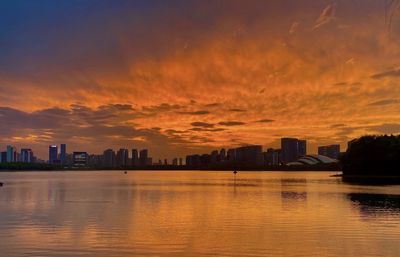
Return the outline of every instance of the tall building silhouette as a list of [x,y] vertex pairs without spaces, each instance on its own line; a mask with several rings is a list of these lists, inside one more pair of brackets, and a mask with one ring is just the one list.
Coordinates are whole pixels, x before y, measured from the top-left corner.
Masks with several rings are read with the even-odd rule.
[[214,164],[218,162],[219,160],[219,154],[217,150],[215,150],[211,152],[210,161],[213,165]]
[[34,158],[33,151],[30,149],[21,149],[21,162],[28,163],[32,163],[34,162]]
[[219,156],[219,161],[220,161],[222,162],[226,160],[226,151],[223,147],[220,151]]
[[116,156],[114,150],[110,149],[108,149],[103,152],[103,158],[104,166],[107,168],[111,168],[115,166],[115,162]]
[[296,138],[282,138],[281,141],[282,161],[284,163],[293,162],[297,160],[299,158],[306,155],[307,150],[306,149],[306,140],[300,140]]
[[234,162],[236,158],[236,149],[228,149],[227,153],[227,157],[226,157],[228,162]]
[[122,148],[118,150],[116,157],[116,163],[118,167],[127,167],[129,164],[129,154],[128,149],[124,149]]
[[144,149],[140,151],[139,156],[139,160],[140,166],[147,166],[149,164],[148,161],[149,163],[148,150],[146,149]]
[[61,144],[60,147],[60,160],[61,164],[66,164],[67,153],[66,152],[66,144]]
[[332,145],[322,146],[318,147],[318,153],[319,155],[323,155],[334,159],[338,159],[340,152],[340,145],[338,144],[334,144]]
[[307,155],[306,144],[306,140],[298,140],[298,153],[299,157],[301,157]]
[[6,162],[11,163],[11,162],[15,162],[16,161],[15,154],[15,147],[11,146],[12,145],[7,145],[6,154]]
[[186,165],[189,166],[200,166],[201,164],[201,156],[197,154],[193,155],[190,155],[186,156]]
[[264,153],[264,161],[265,165],[274,166],[279,165],[281,162],[282,157],[281,154],[281,149],[276,149],[270,148],[265,152]]
[[92,155],[88,155],[88,165],[91,167],[100,167],[98,168],[104,167],[104,155],[90,154]]
[[251,145],[249,146],[245,146],[237,148],[236,149],[236,156],[235,161],[236,159],[236,164],[242,166],[259,166],[263,165],[262,145]]
[[7,161],[7,152],[5,151],[3,152],[1,152],[0,155],[0,163],[6,163]]
[[56,145],[50,145],[49,148],[49,164],[53,164],[57,163],[58,159],[58,146]]
[[139,161],[138,150],[136,149],[132,149],[131,164],[133,166],[138,166],[140,165]]

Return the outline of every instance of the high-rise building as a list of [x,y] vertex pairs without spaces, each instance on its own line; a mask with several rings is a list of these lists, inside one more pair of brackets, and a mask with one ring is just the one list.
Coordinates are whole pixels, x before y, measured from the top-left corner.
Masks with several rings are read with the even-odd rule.
[[56,145],[50,145],[49,148],[49,164],[56,164],[58,161],[58,146]]
[[183,159],[181,158],[179,158],[179,166],[182,166],[183,164]]
[[30,149],[21,149],[21,155],[20,153],[21,158],[21,162],[28,163],[32,163],[34,162],[34,158],[33,151]]
[[282,161],[285,163],[296,161],[298,158],[298,139],[292,138],[282,138],[281,141],[282,157]]
[[215,150],[211,152],[210,161],[213,165],[214,164],[218,162],[219,160],[219,154],[217,150]]
[[323,155],[334,159],[338,159],[340,152],[340,145],[338,144],[334,144],[332,145],[322,146],[318,147],[318,153],[319,155]]
[[138,166],[140,165],[139,161],[138,150],[136,149],[132,149],[131,164],[133,166]]
[[175,157],[172,161],[172,165],[177,166],[178,164],[178,159],[176,158]]
[[104,167],[103,155],[100,155],[92,154],[88,156],[88,166],[91,167]]
[[16,161],[15,156],[15,149],[16,151],[15,147],[11,146],[12,145],[7,145],[7,149],[6,151],[7,153],[6,158],[6,162],[11,163],[11,162],[15,162]]
[[276,149],[270,148],[266,150],[268,151],[266,152],[264,152],[264,164],[268,166],[275,166],[280,164],[281,162],[281,149]]
[[5,151],[3,152],[1,152],[0,155],[0,163],[4,163],[7,162],[7,152]]
[[227,154],[227,161],[230,162],[234,162],[236,158],[236,149],[228,149]]
[[66,164],[66,156],[67,158],[66,153],[67,155],[66,150],[66,144],[61,144],[60,147],[60,160],[61,164]]
[[293,162],[297,160],[299,158],[306,155],[307,150],[306,149],[306,140],[300,140],[296,138],[282,138],[281,141],[282,161],[284,163]]
[[71,166],[73,165],[73,155],[72,153],[70,154],[67,153],[66,156],[66,165]]
[[111,168],[115,166],[115,162],[116,156],[114,150],[110,149],[108,149],[103,152],[103,163],[104,167],[109,168]]
[[209,154],[202,154],[200,157],[200,162],[202,166],[206,166],[210,164],[211,162],[211,155]]
[[149,165],[148,149],[144,149],[139,152],[139,160],[140,166],[145,166]]
[[299,157],[302,157],[307,155],[306,150],[306,140],[298,140],[298,153]]
[[129,153],[128,149],[122,149],[122,148],[118,150],[116,157],[116,163],[118,167],[127,167],[129,164]]
[[201,164],[201,159],[200,155],[196,154],[197,155],[190,155],[186,156],[186,166],[200,166]]
[[20,153],[19,153],[16,151],[14,151],[14,158],[15,162],[21,162],[21,157]]
[[223,147],[220,151],[219,156],[219,161],[222,162],[226,160],[226,151]]
[[250,145],[249,146],[245,146],[241,147],[235,149],[236,155],[236,156],[235,160],[237,165],[248,166],[259,166],[263,165],[262,145]]
[[73,152],[72,159],[73,157],[73,166],[76,167],[83,167],[87,166],[88,162],[88,154],[85,152]]

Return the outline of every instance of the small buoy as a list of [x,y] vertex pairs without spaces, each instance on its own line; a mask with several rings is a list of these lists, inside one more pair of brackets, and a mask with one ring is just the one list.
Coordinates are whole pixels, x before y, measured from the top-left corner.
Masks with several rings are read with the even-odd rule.
[[4,185],[3,182],[0,182],[0,187],[2,187]]
[[235,169],[235,171],[233,171],[233,174],[237,174],[238,173]]
[[127,171],[124,171],[124,174],[127,174]]

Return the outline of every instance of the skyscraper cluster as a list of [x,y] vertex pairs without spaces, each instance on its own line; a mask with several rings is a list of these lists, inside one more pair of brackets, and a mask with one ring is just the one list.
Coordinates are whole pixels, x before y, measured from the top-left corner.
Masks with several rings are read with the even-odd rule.
[[37,158],[35,157],[33,152],[32,150],[27,148],[23,148],[18,152],[17,148],[13,146],[9,145],[8,144],[5,150],[5,151],[0,152],[0,163],[14,163],[18,162],[25,163],[33,163],[37,162]]
[[60,152],[57,145],[49,145],[49,164],[61,165],[65,166],[76,167],[76,168],[83,167],[112,168],[142,167],[152,165],[152,159],[149,155],[147,149],[143,149],[139,151],[136,149],[132,149],[130,152],[128,149],[122,148],[115,152],[113,149],[108,149],[103,152],[103,154],[89,154],[86,152],[79,152],[75,151],[70,154],[67,153],[65,144],[60,144]]
[[66,144],[61,144],[60,147],[60,152],[57,145],[50,145],[49,148],[49,164],[59,164],[61,165],[66,164],[67,160]]
[[[296,162],[298,159],[307,155],[307,141],[295,138],[281,138],[281,149],[268,148],[264,151],[262,145],[250,145],[228,149],[214,150],[208,154],[197,154],[187,155],[185,161],[185,165],[191,167],[217,166],[226,164],[236,166],[247,167],[276,166]],[[67,154],[67,144],[49,145],[48,152],[48,164],[69,167],[116,168],[143,167],[152,165],[165,166],[165,165],[180,166],[184,165],[182,158],[174,158],[170,164],[167,159],[156,162],[150,157],[147,149],[130,149],[122,148],[116,151],[112,149],[107,149],[101,154],[89,154],[86,152],[74,152]],[[6,151],[0,152],[0,162],[7,163],[19,162],[27,163],[44,162],[38,160],[34,155],[32,149],[24,148],[19,151],[14,147],[8,144]],[[318,146],[318,154],[335,159],[339,158],[340,150],[340,145],[335,145]]]
[[240,166],[262,166],[264,163],[262,149],[262,145],[250,145],[226,150],[222,148],[220,151],[214,150],[210,154],[206,154],[198,155],[200,154],[190,155],[186,156],[186,165],[195,167],[196,166],[202,166],[224,164],[232,164]]
[[152,165],[152,158],[150,157],[147,149],[143,149],[139,151],[138,149],[131,149],[130,154],[128,149],[121,148],[116,152],[112,149],[108,149],[103,152],[102,159],[102,166],[108,168],[116,168],[137,167],[141,167],[148,166]]
[[[298,159],[307,155],[307,141],[295,138],[281,138],[281,148],[277,149],[269,148],[264,152],[261,145],[252,145],[229,149],[228,150],[222,149],[219,151],[215,150],[208,154],[195,154],[186,156],[186,165],[193,167],[227,164],[243,167],[248,166],[254,167],[267,166],[274,166],[291,163],[297,161]],[[319,154],[335,159],[338,158],[340,151],[340,145],[333,145],[329,146],[323,146],[319,148]]]

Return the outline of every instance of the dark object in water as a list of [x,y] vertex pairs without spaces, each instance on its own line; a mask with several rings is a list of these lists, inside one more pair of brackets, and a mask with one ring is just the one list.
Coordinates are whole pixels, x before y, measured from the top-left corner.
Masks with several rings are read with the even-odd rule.
[[124,174],[127,174],[127,171],[124,171]]
[[400,176],[359,176],[345,175],[343,176],[342,177],[342,181],[348,183],[352,184],[367,185],[400,185]]
[[235,169],[233,172],[233,174],[237,174],[238,173]]
[[5,184],[3,182],[0,182],[0,187],[1,187]]

